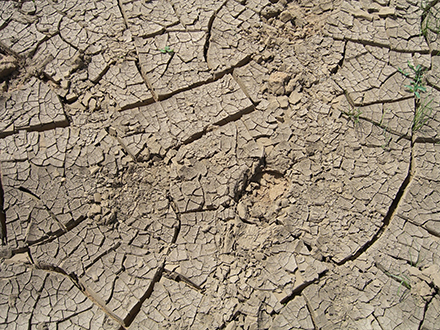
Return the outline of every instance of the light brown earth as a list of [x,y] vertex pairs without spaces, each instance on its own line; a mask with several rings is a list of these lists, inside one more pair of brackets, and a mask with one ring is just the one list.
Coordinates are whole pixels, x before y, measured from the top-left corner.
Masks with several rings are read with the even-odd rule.
[[[1,224],[0,303],[0,329],[382,329],[440,330],[440,41],[439,37],[440,7],[439,0],[298,0],[55,0],[15,1],[0,1],[0,220]],[[424,69],[419,99],[406,86],[415,81],[407,62]],[[413,118],[424,105],[429,112],[425,122]],[[412,75],[406,78],[399,68]]]

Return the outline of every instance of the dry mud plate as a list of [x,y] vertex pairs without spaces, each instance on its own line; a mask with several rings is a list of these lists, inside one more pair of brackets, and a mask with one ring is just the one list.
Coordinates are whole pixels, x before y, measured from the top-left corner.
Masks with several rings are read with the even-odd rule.
[[389,329],[440,330],[440,1],[434,0],[123,0],[13,0],[0,2],[0,259],[0,329],[335,329]]

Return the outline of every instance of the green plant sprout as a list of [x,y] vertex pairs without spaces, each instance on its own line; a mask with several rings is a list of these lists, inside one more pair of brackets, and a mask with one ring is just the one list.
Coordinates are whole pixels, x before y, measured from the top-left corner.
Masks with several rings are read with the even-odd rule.
[[382,135],[383,134],[385,141],[381,146],[381,148],[385,150],[386,149],[390,146],[390,141],[391,143],[392,138],[385,127],[383,129]]
[[169,47],[170,46],[166,46],[162,49],[160,49],[158,50],[162,53],[174,53],[174,50]]
[[353,108],[348,112],[342,112],[345,114],[352,120],[355,125],[359,124],[359,119],[362,112],[359,108]]
[[422,100],[420,92],[426,92],[427,90],[423,83],[423,74],[427,69],[422,67],[420,64],[416,66],[412,65],[408,60],[408,67],[412,70],[413,74],[412,75],[406,72],[402,69],[398,68],[399,72],[403,74],[405,77],[409,77],[412,81],[411,81],[410,85],[404,85],[415,95],[415,111],[413,120],[412,131],[414,132],[422,128],[426,124],[430,117],[432,113],[432,107],[431,105],[434,99],[433,98]]
[[401,283],[400,284],[397,291],[397,295],[402,297],[400,298],[403,299],[405,294],[404,292],[401,296],[400,294],[400,290],[402,287],[402,286],[406,288],[408,291],[411,290],[412,286],[411,287],[411,282],[408,276],[402,274],[396,275],[393,274],[389,272],[385,272],[385,274],[397,281]]
[[432,113],[432,109],[431,105],[434,99],[433,98],[428,101],[421,101],[416,107],[415,116],[414,114],[412,130],[416,131],[422,128],[426,123],[429,119]]
[[404,76],[409,78],[412,80],[410,84],[411,85],[405,85],[405,87],[409,89],[410,92],[414,93],[415,97],[420,100],[420,92],[426,92],[426,88],[427,87],[423,86],[423,80],[422,82],[424,72],[428,69],[424,68],[419,64],[416,66],[412,65],[408,60],[408,66],[413,72],[413,76],[406,72],[402,69],[398,67],[398,71],[404,75]]
[[417,255],[417,259],[414,263],[413,260],[411,252],[411,248],[413,247],[412,243],[408,251],[409,257],[409,264],[413,267],[414,267],[418,268],[421,261],[422,263],[423,259],[420,259],[420,249],[417,249],[416,247]]

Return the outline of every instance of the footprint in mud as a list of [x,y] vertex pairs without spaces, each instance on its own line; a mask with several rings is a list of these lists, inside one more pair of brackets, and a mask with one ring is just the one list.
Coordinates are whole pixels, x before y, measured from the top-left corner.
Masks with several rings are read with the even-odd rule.
[[246,193],[242,197],[237,206],[237,212],[239,216],[244,222],[253,223],[260,223],[264,222],[268,223],[275,219],[274,215],[279,208],[280,201],[288,189],[288,181],[282,174],[272,171],[267,171],[258,174],[250,183],[246,189]]

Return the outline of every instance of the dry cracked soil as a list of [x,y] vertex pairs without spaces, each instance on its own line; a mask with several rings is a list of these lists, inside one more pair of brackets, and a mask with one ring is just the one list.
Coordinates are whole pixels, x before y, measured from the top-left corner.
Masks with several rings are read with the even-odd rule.
[[440,330],[440,0],[93,0],[6,0],[0,2],[0,237],[0,329],[328,329],[401,329]]

